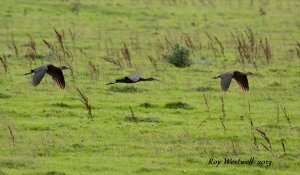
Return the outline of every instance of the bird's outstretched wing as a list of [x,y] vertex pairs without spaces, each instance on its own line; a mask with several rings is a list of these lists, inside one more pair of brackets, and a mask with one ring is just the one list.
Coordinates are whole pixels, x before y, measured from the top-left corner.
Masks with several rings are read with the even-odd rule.
[[233,75],[233,72],[226,72],[228,73],[224,73],[220,75],[221,79],[221,87],[223,91],[227,91],[230,86]]
[[130,74],[132,75],[128,75],[127,78],[133,82],[137,82],[141,77],[139,74]]
[[46,66],[41,66],[34,69],[34,75],[32,79],[32,85],[35,86],[36,86],[40,83],[48,69]]
[[49,74],[52,78],[55,83],[62,89],[66,88],[65,87],[65,82],[63,74],[61,69],[57,67],[56,67],[53,65],[48,65],[47,68],[48,66],[47,74]]
[[236,71],[234,74],[233,78],[235,79],[242,89],[242,90],[247,91],[249,90],[249,86],[247,76],[240,72]]

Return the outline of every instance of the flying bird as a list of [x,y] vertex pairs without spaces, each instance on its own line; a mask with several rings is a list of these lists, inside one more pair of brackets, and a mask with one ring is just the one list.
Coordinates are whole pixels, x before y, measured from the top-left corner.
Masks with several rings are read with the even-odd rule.
[[158,80],[152,77],[147,78],[143,78],[138,74],[131,74],[123,78],[119,79],[118,79],[114,82],[107,83],[106,85],[109,85],[117,83],[136,83],[140,81],[151,81]]
[[241,88],[242,90],[247,91],[249,90],[249,86],[247,76],[249,75],[253,75],[253,73],[251,72],[245,72],[247,73],[236,71],[232,71],[224,73],[223,73],[218,76],[212,78],[214,79],[221,78],[221,86],[222,90],[226,92],[228,89],[231,83],[232,78],[234,78]]
[[54,82],[62,89],[66,88],[65,87],[65,83],[64,76],[62,70],[69,69],[70,69],[69,67],[65,66],[57,67],[51,64],[47,64],[42,66],[37,67],[34,69],[30,70],[30,72],[28,73],[23,74],[26,75],[34,73],[32,80],[32,84],[33,86],[37,86],[41,81],[46,73],[51,76]]

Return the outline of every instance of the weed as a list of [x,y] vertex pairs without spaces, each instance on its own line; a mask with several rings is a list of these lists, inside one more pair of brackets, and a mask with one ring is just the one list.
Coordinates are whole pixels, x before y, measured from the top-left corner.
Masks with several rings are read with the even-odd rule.
[[98,67],[93,62],[89,61],[88,60],[88,65],[90,76],[91,79],[94,80],[98,80],[100,72]]
[[29,61],[31,65],[33,61],[34,63],[37,57],[37,54],[36,43],[30,35],[28,35],[29,39],[27,43],[22,45],[22,47],[26,47],[27,49],[27,51],[25,55],[25,58],[29,60]]
[[286,148],[284,142],[286,141],[283,139],[281,139],[281,143],[284,154],[286,154]]
[[148,55],[147,56],[148,58],[151,63],[151,64],[157,71],[157,61],[152,57]]
[[13,33],[12,35],[11,33],[10,40],[8,39],[7,43],[7,47],[15,52],[17,58],[18,56],[19,58],[19,50],[15,41]]
[[272,153],[272,148],[270,140],[266,133],[260,129],[256,128],[256,130],[268,144],[269,146],[264,145],[266,144],[261,143],[261,144],[264,148]]
[[216,36],[212,36],[207,32],[205,33],[208,38],[208,45],[210,49],[211,47],[211,51],[212,50],[215,57],[219,57],[221,56],[225,57],[225,53],[224,51],[225,49],[223,44],[220,39],[219,40]]
[[[119,57],[119,52],[109,47],[107,42],[105,42],[106,54],[106,56],[104,56],[101,58],[109,63],[113,64],[121,68],[125,67],[123,65],[124,63],[119,59],[115,59]],[[109,40],[111,44],[113,43],[111,42],[113,41]]]
[[221,110],[222,114],[220,118],[221,123],[225,133],[226,133],[226,129],[225,124],[224,125],[226,115],[225,110],[225,105],[224,100],[222,95],[221,98]]
[[194,57],[195,55],[195,47],[191,38],[189,34],[185,33],[183,33],[181,37],[182,37],[182,39],[186,45],[186,47],[188,47],[191,51]]
[[208,113],[208,117],[205,118],[198,126],[199,129],[207,120],[211,118],[210,109],[208,101],[204,93],[203,96],[206,108],[207,108]]
[[296,42],[296,48],[295,49],[298,57],[300,60],[300,42]]
[[9,131],[10,136],[13,143],[15,143],[15,137],[11,126],[9,124],[7,127]]
[[88,118],[92,120],[93,120],[94,116],[92,114],[92,108],[86,95],[84,94],[83,93],[78,87],[76,87],[76,91],[78,92],[80,99],[80,100],[84,105],[88,113]]
[[170,54],[166,56],[169,63],[173,64],[174,66],[182,68],[185,67],[189,67],[192,63],[191,59],[189,57],[189,49],[185,47],[181,46],[178,43],[173,45]]
[[2,54],[4,55],[0,56],[0,61],[3,67],[5,72],[8,72],[8,55]]
[[286,108],[285,107],[281,105],[281,108],[284,114],[284,116],[286,119],[291,129],[292,129],[291,121],[289,116],[287,115]]
[[249,27],[242,33],[236,32],[237,34],[236,35],[232,33],[232,36],[235,42],[235,45],[240,57],[240,64],[241,62],[244,67],[246,63],[250,63],[251,64],[257,69],[257,62],[259,61],[263,62],[263,58],[268,64],[270,62],[272,55],[272,53],[270,43],[267,37],[258,37],[256,33],[250,28]]
[[126,62],[127,64],[127,66],[132,67],[131,59],[131,55],[127,46],[125,42],[124,41],[123,46],[122,52],[123,58]]

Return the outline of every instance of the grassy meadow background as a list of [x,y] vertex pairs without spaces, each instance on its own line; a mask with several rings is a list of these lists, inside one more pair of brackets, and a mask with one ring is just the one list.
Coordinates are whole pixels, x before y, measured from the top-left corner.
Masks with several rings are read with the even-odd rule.
[[[300,0],[163,0],[86,0],[82,1],[64,0],[1,0],[0,7],[0,175],[26,175],[143,174],[299,174],[300,160],[300,43]],[[35,67],[47,63],[72,66],[72,71],[65,70],[66,90],[60,90],[47,74],[39,86],[33,87],[30,83],[31,76],[22,75]],[[249,77],[250,91],[245,93],[241,91],[237,83],[233,81],[227,93],[223,94],[220,89],[220,82],[210,78],[229,70],[251,71],[257,75]],[[193,63],[190,67],[178,68],[168,63],[166,58],[175,42],[190,49],[190,53]],[[152,76],[160,80],[129,85],[119,84],[108,86],[104,84],[134,72],[138,72],[145,77]],[[245,159],[255,158],[254,165],[208,165],[209,158],[223,160],[224,158]],[[88,115],[77,88],[86,96],[91,107],[92,116]],[[238,46],[240,40],[253,45],[252,50],[245,51]],[[273,161],[270,166],[256,164],[258,160]],[[251,54],[243,57],[238,49]]]

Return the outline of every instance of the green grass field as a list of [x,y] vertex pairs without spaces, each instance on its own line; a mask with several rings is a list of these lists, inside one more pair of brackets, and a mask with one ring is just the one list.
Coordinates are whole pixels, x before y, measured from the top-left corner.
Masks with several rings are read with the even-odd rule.
[[[80,1],[66,0],[50,0],[46,1],[28,0],[1,0],[0,6],[0,175],[53,175],[134,174],[268,174],[299,174],[300,164],[300,29],[300,0],[155,0],[84,0]],[[66,90],[61,90],[47,74],[39,86],[34,87],[30,84],[31,76],[22,75],[35,67],[48,63],[71,66],[73,71],[65,70]],[[257,76],[249,76],[250,92],[242,92],[234,80],[225,95],[221,90],[219,81],[210,78],[229,70],[251,71]],[[175,42],[190,49],[190,56],[193,63],[190,67],[178,68],[168,63],[166,58]],[[144,77],[154,76],[161,81],[143,82],[135,84],[118,84],[107,86],[106,83],[138,71]],[[224,158],[247,160],[254,156],[254,163],[250,165],[238,164],[224,164]],[[76,88],[80,89],[88,98],[93,118],[89,116]],[[238,40],[255,45],[249,50],[239,50],[245,54],[244,60],[238,49]],[[210,163],[210,158],[223,161],[219,166]],[[265,164],[259,166],[258,161],[269,161]],[[172,108],[168,108],[171,103],[175,103]],[[175,105],[182,102],[186,105]]]

